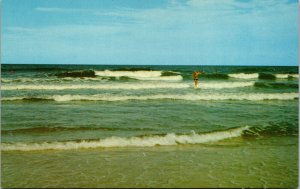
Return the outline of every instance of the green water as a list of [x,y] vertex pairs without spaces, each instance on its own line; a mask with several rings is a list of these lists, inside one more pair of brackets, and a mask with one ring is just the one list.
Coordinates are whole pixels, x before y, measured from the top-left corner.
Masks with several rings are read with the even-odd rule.
[[[246,187],[255,188],[268,187],[293,188],[298,186],[298,102],[298,67],[236,67],[232,66],[200,67],[207,75],[199,77],[199,89],[194,89],[191,73],[199,67],[184,66],[152,66],[136,68],[132,66],[95,66],[5,65],[2,71],[1,134],[1,186],[7,188],[28,187],[32,188],[89,187],[182,187],[213,188],[220,187],[227,188]],[[54,74],[65,72],[78,73],[78,70],[93,70],[94,77],[58,77]],[[261,78],[266,73],[271,79]]]

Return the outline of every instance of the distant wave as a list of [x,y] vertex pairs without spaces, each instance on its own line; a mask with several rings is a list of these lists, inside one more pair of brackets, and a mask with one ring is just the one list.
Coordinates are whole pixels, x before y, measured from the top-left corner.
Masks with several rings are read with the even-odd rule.
[[47,83],[51,82],[58,83],[65,82],[84,81],[114,81],[118,80],[122,81],[139,80],[159,81],[178,81],[182,80],[182,76],[178,75],[173,75],[169,74],[168,76],[155,77],[149,78],[143,79],[145,78],[133,78],[125,76],[117,77],[104,77],[106,76],[100,77],[101,76],[95,77],[67,77],[55,78],[51,77],[47,78],[17,78],[11,79],[5,78],[1,78],[1,82],[4,83]]
[[239,73],[235,74],[229,74],[228,73],[229,77],[241,79],[257,79],[259,75],[258,73],[248,74],[242,73]]
[[234,94],[224,93],[220,94],[216,93],[214,94],[185,94],[181,95],[175,94],[159,94],[155,95],[133,96],[111,95],[58,95],[39,97],[3,97],[1,101],[9,101],[22,100],[27,101],[48,100],[52,100],[60,102],[69,101],[116,101],[137,100],[163,100],[167,99],[172,100],[178,100],[197,101],[202,100],[206,101],[221,100],[247,100],[251,101],[272,100],[293,100],[298,98],[298,93],[243,93],[239,94],[233,93]]
[[92,77],[92,78],[97,76],[106,77],[117,77],[115,78],[126,77],[131,78],[139,80],[174,80],[178,81],[183,79],[181,75],[177,73],[170,71],[151,71],[146,70],[128,71],[115,71],[107,70],[101,71],[86,70],[82,71],[79,71],[65,72],[53,74],[58,77],[75,77],[73,78],[80,77]]
[[275,74],[259,73],[237,73],[233,74],[228,74],[228,76],[232,78],[245,79],[284,79],[295,78],[299,78],[299,75],[297,74]]
[[139,80],[143,80],[156,81],[179,81],[183,79],[183,77],[179,75],[175,75],[177,76],[168,76],[152,77],[143,78],[139,77],[131,77]]
[[20,82],[26,82],[41,81],[39,79],[25,78],[17,78],[13,79],[1,78],[1,82],[3,83],[7,83]]
[[5,78],[1,78],[1,82],[4,83],[43,83],[47,82],[47,83],[51,82],[55,82],[57,83],[67,81],[71,82],[72,81],[78,81],[82,80],[89,81],[98,81],[105,80],[105,78],[97,77],[92,78],[92,77],[73,78],[72,77],[56,78],[52,78],[48,77],[50,78],[17,78],[11,79]]
[[[61,77],[54,77],[56,76],[33,78],[26,77],[10,78],[1,78],[2,83],[41,83],[48,82],[46,83],[52,82],[59,83],[63,82],[84,81],[128,81],[132,80],[153,81],[180,81],[184,79],[180,72],[168,71],[114,71],[106,70],[104,71],[96,71],[95,77],[68,77],[68,75]],[[237,73],[233,74],[205,74],[200,76],[200,81],[202,77],[210,79],[215,79],[226,80],[230,78],[241,79],[241,80],[246,79],[292,79],[299,78],[299,74],[276,74],[256,73],[252,73],[248,74],[244,73]],[[189,75],[184,75],[185,80],[188,80],[192,81],[192,77]]]
[[58,141],[54,142],[28,143],[2,143],[1,151],[23,151],[46,150],[68,150],[77,149],[98,148],[121,147],[145,147],[162,146],[166,146],[182,144],[199,144],[203,143],[216,142],[221,140],[228,139],[241,136],[245,130],[250,128],[246,126],[244,127],[236,128],[223,131],[214,131],[216,132],[198,134],[194,132],[190,134],[184,134],[180,135],[171,133],[164,135],[157,135],[134,137],[118,137],[114,136],[107,138],[97,140],[93,140],[72,141],[62,142]]
[[157,83],[128,83],[108,84],[104,84],[92,85],[88,84],[66,85],[4,85],[0,88],[3,90],[67,90],[86,89],[120,89],[127,90],[148,89],[168,88],[173,89],[184,88],[188,88],[191,86],[190,85],[182,83],[161,83],[155,82]]
[[131,71],[115,71],[105,70],[103,71],[95,71],[95,73],[97,76],[108,77],[126,77],[133,78],[139,80],[171,80],[178,81],[183,79],[179,72],[165,71],[166,72],[161,71],[147,71],[143,70]]
[[[87,89],[119,89],[128,90],[147,89],[151,89],[168,88],[173,89],[188,88],[193,87],[192,84],[180,83],[155,82],[153,83],[127,83],[107,84],[103,84],[93,85],[89,84],[63,85],[10,85],[2,85],[1,89],[4,90],[66,90]],[[219,89],[228,88],[247,87],[254,86],[254,82],[204,82],[199,84],[199,87],[203,89]]]
[[95,74],[99,76],[114,77],[119,77],[124,76],[136,78],[145,78],[160,77],[162,72],[160,71],[115,71],[105,70],[103,71],[95,71]]
[[55,76],[60,77],[96,77],[95,72],[92,70],[82,70],[80,71],[75,71],[61,72],[54,74]]
[[281,79],[295,78],[299,78],[299,75],[297,74],[275,74],[276,78]]

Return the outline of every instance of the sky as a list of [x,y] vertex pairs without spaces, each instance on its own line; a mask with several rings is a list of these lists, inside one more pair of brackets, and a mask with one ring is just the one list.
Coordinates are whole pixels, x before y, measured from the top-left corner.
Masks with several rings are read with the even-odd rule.
[[251,65],[298,66],[298,0],[293,0],[1,0],[2,13],[1,42],[1,63],[34,64],[82,64],[155,65]]

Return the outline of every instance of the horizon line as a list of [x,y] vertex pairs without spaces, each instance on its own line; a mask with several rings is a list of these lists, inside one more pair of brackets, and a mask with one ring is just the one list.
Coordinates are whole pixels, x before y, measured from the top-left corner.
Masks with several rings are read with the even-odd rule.
[[76,66],[76,65],[81,66],[269,66],[267,67],[274,66],[290,66],[299,67],[299,65],[254,65],[256,64],[250,65],[240,65],[236,64],[232,65],[211,65],[203,64],[205,65],[187,64],[180,64],[176,65],[172,64],[70,64],[62,63],[64,64],[54,63],[45,64],[43,63],[1,63],[1,65],[61,65],[65,66],[69,65]]

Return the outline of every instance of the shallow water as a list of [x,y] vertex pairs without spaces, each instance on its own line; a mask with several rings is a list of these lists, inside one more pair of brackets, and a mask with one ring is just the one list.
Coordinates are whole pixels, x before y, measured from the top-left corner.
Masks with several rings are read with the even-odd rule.
[[25,152],[6,152],[2,153],[2,187],[199,187],[270,187],[277,187],[288,188],[297,186],[298,170],[298,156],[297,137],[270,137],[259,139],[247,140],[240,138],[219,143],[202,145],[185,145],[161,147],[137,148],[104,148],[79,150],[59,151],[36,151],[24,153]]

